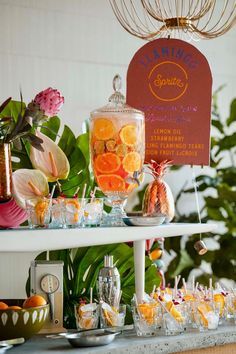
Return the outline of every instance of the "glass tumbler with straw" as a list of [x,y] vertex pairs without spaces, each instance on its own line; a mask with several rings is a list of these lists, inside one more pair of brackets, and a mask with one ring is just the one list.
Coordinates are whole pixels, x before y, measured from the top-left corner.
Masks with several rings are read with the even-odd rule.
[[94,329],[98,327],[99,315],[99,308],[98,304],[94,303],[93,300],[93,288],[90,288],[90,302],[87,304],[77,304],[74,306],[74,310],[76,322],[77,329],[80,331],[83,330],[87,330]]

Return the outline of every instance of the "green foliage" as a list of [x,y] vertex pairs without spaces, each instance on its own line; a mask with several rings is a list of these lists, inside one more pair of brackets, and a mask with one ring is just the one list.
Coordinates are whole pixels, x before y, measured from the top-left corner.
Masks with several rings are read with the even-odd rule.
[[[41,142],[43,141],[34,135],[34,128],[37,127],[39,121],[37,120],[33,121],[29,115],[29,112],[24,102],[13,101],[9,97],[0,107],[0,143],[13,143],[18,150],[22,150],[22,142],[28,142],[37,149],[42,151]],[[32,120],[32,123],[29,122]]]
[[[203,195],[204,204],[202,211],[202,221],[210,220],[216,222],[220,222],[223,231],[213,234],[203,234],[202,238],[213,238],[219,245],[219,249],[209,251],[203,256],[199,256],[194,249],[194,244],[197,240],[196,236],[189,237],[185,245],[181,244],[180,238],[171,238],[165,241],[165,245],[168,251],[174,250],[176,255],[170,264],[166,273],[167,281],[171,282],[176,274],[181,271],[182,276],[187,278],[192,269],[201,268],[202,260],[208,263],[211,267],[214,279],[225,278],[236,280],[236,268],[235,270],[236,259],[236,187],[235,183],[236,179],[235,154],[236,140],[236,98],[231,102],[229,118],[224,122],[220,116],[217,100],[220,90],[218,90],[213,97],[212,124],[215,134],[212,138],[211,151],[211,169],[208,175],[201,175],[197,176],[198,190]],[[196,213],[185,215],[179,212],[174,221],[181,222],[198,222],[198,217]],[[176,202],[177,206],[182,195],[188,193],[194,193],[194,189],[190,188],[181,191],[178,196]],[[208,282],[208,277],[202,275],[197,279],[204,284]]]
[[[74,304],[78,302],[81,298],[89,300],[90,287],[94,288],[94,297],[97,301],[96,284],[99,270],[103,265],[103,259],[105,254],[111,254],[114,256],[114,260],[119,271],[121,279],[122,297],[122,302],[129,304],[135,291],[134,274],[133,249],[125,244],[113,244],[109,245],[87,247],[70,250],[51,251],[49,254],[50,260],[62,260],[64,263],[64,272],[63,276],[64,286],[64,306],[65,324],[66,328],[75,328],[74,315]],[[159,284],[160,280],[155,265],[154,267],[148,257],[146,257],[146,271],[145,275],[146,279],[146,291],[151,292],[154,284]],[[46,253],[44,252],[39,255],[36,259],[46,259]]]

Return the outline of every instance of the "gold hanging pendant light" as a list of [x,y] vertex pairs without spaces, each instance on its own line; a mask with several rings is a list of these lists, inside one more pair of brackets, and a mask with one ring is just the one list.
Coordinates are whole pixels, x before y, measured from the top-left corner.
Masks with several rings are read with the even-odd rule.
[[173,38],[178,38],[188,40],[210,39],[218,37],[224,34],[233,27],[236,22],[236,0],[109,0],[115,15],[122,26],[126,30],[131,34],[137,37],[150,41],[158,38],[171,36]]

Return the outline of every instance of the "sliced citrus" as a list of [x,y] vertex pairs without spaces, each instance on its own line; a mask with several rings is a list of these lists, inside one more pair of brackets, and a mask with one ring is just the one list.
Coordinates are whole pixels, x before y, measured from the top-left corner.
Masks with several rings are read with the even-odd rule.
[[93,133],[98,140],[108,140],[113,138],[115,134],[115,128],[111,120],[104,118],[99,118],[94,121]]
[[105,173],[111,173],[116,171],[120,168],[121,162],[120,157],[113,153],[108,152],[110,153],[105,153],[97,156],[95,160],[95,168],[98,172]]
[[187,294],[185,295],[184,296],[184,300],[187,301],[194,301],[194,296],[191,294]]
[[120,134],[121,141],[126,145],[128,146],[132,146],[136,144],[137,140],[137,129],[136,125],[133,125],[129,124],[127,125],[126,125],[121,129]]
[[223,294],[217,293],[219,294],[214,294],[214,302],[218,304],[219,304],[220,316],[222,316],[224,309],[225,302],[225,298],[224,298]]
[[97,177],[97,180],[98,184],[102,191],[107,192],[115,192],[113,191],[120,192],[125,191],[125,181],[119,176],[112,174],[108,175],[101,175]]
[[138,309],[141,315],[145,320],[148,324],[152,325],[154,323],[155,319],[156,309],[156,305],[154,304],[139,304],[138,307]]
[[168,301],[166,304],[166,307],[167,309],[175,319],[179,322],[183,322],[184,320],[184,319],[181,314],[180,311],[178,311],[172,301]]
[[129,152],[124,158],[122,162],[122,163],[124,170],[130,173],[134,172],[135,171],[139,171],[141,166],[141,157],[139,153],[135,152]]
[[208,321],[206,317],[207,313],[211,311],[212,311],[212,310],[211,306],[205,303],[201,304],[200,304],[197,309],[201,316],[202,320],[204,326],[207,327],[208,325]]

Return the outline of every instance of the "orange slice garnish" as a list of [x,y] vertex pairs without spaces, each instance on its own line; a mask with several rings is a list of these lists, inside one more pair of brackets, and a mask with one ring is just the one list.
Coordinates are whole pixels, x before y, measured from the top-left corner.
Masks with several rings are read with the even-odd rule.
[[220,316],[222,315],[224,310],[225,300],[223,294],[219,294],[221,293],[218,294],[214,294],[214,301],[215,303],[219,303],[220,305]]
[[195,300],[193,295],[191,294],[188,294],[184,295],[184,300],[187,301],[194,301]]
[[135,171],[139,171],[141,166],[141,157],[139,153],[135,152],[129,152],[124,158],[122,162],[122,163],[124,170],[130,173],[134,172]]
[[125,181],[119,176],[112,174],[108,175],[101,175],[97,177],[97,180],[98,184],[102,191],[107,192],[115,192],[113,191],[120,192],[124,192],[125,190]]
[[139,304],[138,307],[138,309],[140,313],[146,321],[147,323],[151,325],[154,324],[155,320],[156,308],[157,307],[156,304]]
[[184,319],[181,313],[176,308],[172,301],[170,301],[166,303],[166,307],[167,309],[175,319],[179,322],[183,322],[184,320]]
[[212,311],[212,309],[210,305],[204,303],[200,305],[199,305],[197,309],[201,316],[204,326],[207,327],[208,325],[208,321],[206,317],[207,313],[211,311]]
[[123,143],[128,146],[132,146],[136,144],[137,140],[137,127],[134,125],[128,124],[122,128],[120,132],[120,136],[122,143]]
[[111,173],[116,171],[120,168],[121,162],[120,158],[116,154],[109,152],[97,156],[95,160],[95,170],[101,173]]
[[99,118],[94,121],[93,133],[98,140],[108,140],[113,138],[115,134],[116,133],[115,128],[111,120],[104,118]]

